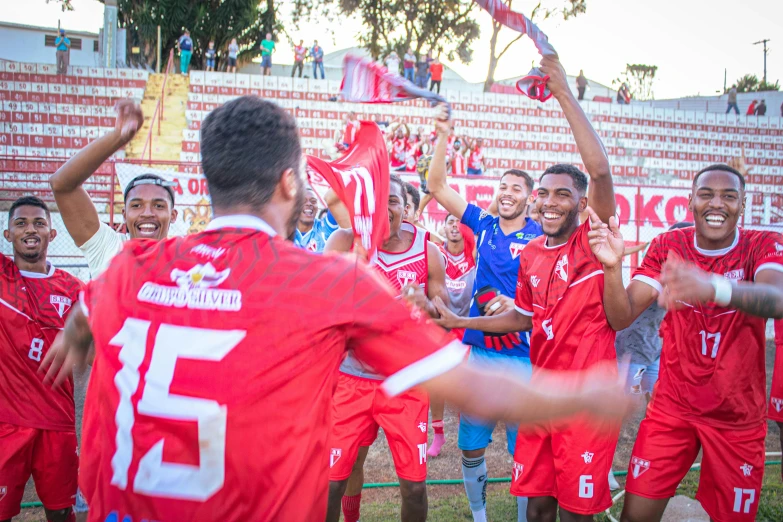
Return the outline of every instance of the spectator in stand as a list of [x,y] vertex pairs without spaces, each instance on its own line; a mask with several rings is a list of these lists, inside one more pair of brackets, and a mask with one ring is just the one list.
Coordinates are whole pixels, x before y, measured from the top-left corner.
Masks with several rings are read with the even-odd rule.
[[183,35],[178,39],[177,47],[180,52],[180,66],[182,75],[188,75],[188,70],[192,55],[192,49],[193,43],[190,35],[189,30],[185,29]]
[[580,70],[580,75],[576,78],[576,82],[578,94],[578,100],[583,100],[586,89],[588,85],[588,82],[584,74],[583,70]]
[[387,134],[387,139],[389,143],[391,170],[400,171],[405,170],[406,166],[407,152],[409,148],[409,140],[410,132],[406,124],[400,121],[395,121],[389,127]]
[[429,63],[426,57],[421,57],[416,63],[416,67],[415,82],[416,86],[425,89],[427,88],[427,82],[429,75]]
[[737,103],[737,89],[734,85],[728,92],[728,98],[726,114],[727,114],[733,109],[738,116],[740,113]]
[[353,142],[355,138],[356,133],[359,129],[360,123],[355,112],[351,110],[346,116],[346,125],[343,134],[342,140],[342,144],[347,150]]
[[755,114],[758,116],[765,116],[766,114],[767,107],[765,101],[766,100],[761,100],[755,110]]
[[228,47],[228,61],[227,72],[232,73],[236,73],[237,61],[238,53],[239,49],[238,44],[236,38],[233,38],[231,42]]
[[392,50],[387,56],[384,62],[386,67],[389,72],[399,76],[399,71],[400,61],[399,57],[396,52]]
[[469,154],[468,156],[467,175],[482,175],[486,169],[483,146],[483,138],[477,138],[468,144]]
[[319,46],[316,39],[312,48],[310,51],[310,55],[313,60],[313,78],[317,79],[318,75],[317,74],[318,69],[320,68],[321,75],[321,79],[325,79],[325,75],[324,71],[323,60],[324,53],[322,47]]
[[755,115],[756,106],[758,102],[758,100],[753,100],[749,106],[746,112],[746,115]]
[[59,35],[55,40],[57,70],[57,74],[62,75],[66,75],[68,71],[69,61],[69,56],[71,44],[70,40],[66,37],[64,28],[59,30]]
[[437,93],[440,94],[440,90],[444,66],[436,56],[429,68],[431,76],[430,91],[433,91],[434,87],[437,86]]
[[411,48],[409,47],[405,55],[404,54],[403,65],[404,75],[405,79],[411,82],[414,82],[414,74],[416,62],[416,58]]
[[271,75],[272,61],[272,54],[275,50],[275,44],[272,38],[272,33],[267,33],[265,39],[261,41],[261,53],[262,63],[261,61],[262,74],[266,76]]
[[453,141],[453,151],[450,157],[451,173],[452,176],[466,176],[466,161],[464,153],[461,146],[462,141],[458,138]]
[[291,77],[294,77],[296,71],[298,68],[300,78],[302,77],[303,71],[304,61],[307,56],[307,50],[304,45],[304,41],[300,39],[300,43],[294,47],[295,59],[291,74]]
[[629,88],[626,83],[622,83],[621,87],[618,89],[617,98],[617,104],[630,104],[631,97],[631,93]]
[[205,51],[206,67],[206,71],[215,71],[216,55],[215,45],[214,41],[210,41],[208,49]]

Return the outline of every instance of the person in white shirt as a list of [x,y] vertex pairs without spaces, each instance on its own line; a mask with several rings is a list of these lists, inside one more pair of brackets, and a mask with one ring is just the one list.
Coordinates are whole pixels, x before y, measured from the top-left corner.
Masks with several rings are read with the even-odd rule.
[[389,72],[396,75],[400,75],[400,59],[395,51],[391,51],[391,53],[386,57],[385,62],[386,67]]
[[50,179],[50,186],[65,226],[75,243],[85,255],[91,277],[96,278],[107,268],[112,258],[121,250],[123,242],[127,239],[144,238],[160,240],[167,238],[170,225],[177,217],[177,212],[174,208],[173,184],[154,174],[143,174],[130,181],[124,191],[125,207],[122,212],[128,234],[121,234],[100,220],[97,209],[82,184],[109,158],[128,143],[144,123],[141,108],[131,99],[120,100],[117,106],[117,118],[114,130],[89,144],[62,166]]

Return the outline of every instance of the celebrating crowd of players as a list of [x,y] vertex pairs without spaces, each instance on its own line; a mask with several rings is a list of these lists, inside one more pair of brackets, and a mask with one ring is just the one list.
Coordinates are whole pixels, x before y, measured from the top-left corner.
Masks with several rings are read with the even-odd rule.
[[[613,183],[604,147],[568,86],[558,59],[546,56],[540,66],[571,127],[587,174],[570,165],[551,166],[536,181],[519,169],[503,173],[490,212],[468,203],[446,182],[452,127],[444,107],[437,112],[428,181],[429,194],[449,212],[439,249],[418,222],[418,190],[391,175],[388,206],[390,232],[371,267],[347,254],[354,244],[347,210],[332,191],[325,197],[329,213],[318,219],[316,194],[306,185],[296,122],[280,108],[259,98],[241,97],[213,111],[202,124],[202,162],[215,216],[206,232],[165,240],[176,214],[172,187],[151,173],[134,178],[124,190],[126,237],[102,223],[82,183],[141,127],[141,111],[129,101],[120,103],[115,131],[91,143],[53,175],[51,184],[65,228],[86,256],[93,279],[87,286],[47,262],[47,244],[56,237],[47,205],[33,197],[21,198],[11,208],[5,238],[13,244],[13,260],[2,257],[0,389],[0,522],[17,515],[25,484],[32,474],[49,521],[72,521],[77,473],[93,521],[176,520],[338,520],[341,506],[347,522],[358,520],[364,458],[382,426],[400,479],[402,521],[426,520],[426,460],[443,446],[443,400],[460,410],[459,442],[466,493],[475,522],[485,520],[486,452],[496,421],[505,421],[519,521],[586,521],[612,504],[607,479],[627,402],[626,374],[618,377],[614,337],[657,301],[664,309],[660,377],[631,455],[623,519],[628,522],[658,520],[699,451],[703,452],[698,498],[714,521],[754,520],[761,492],[766,434],[765,320],[783,318],[783,239],[779,234],[738,228],[745,197],[743,173],[727,165],[712,165],[695,174],[690,204],[695,226],[671,230],[655,238],[628,288],[623,285],[621,265],[626,248],[617,223]],[[94,357],[78,460],[71,370]],[[783,374],[773,385],[770,416],[783,409]],[[430,405],[437,448],[427,448]]]

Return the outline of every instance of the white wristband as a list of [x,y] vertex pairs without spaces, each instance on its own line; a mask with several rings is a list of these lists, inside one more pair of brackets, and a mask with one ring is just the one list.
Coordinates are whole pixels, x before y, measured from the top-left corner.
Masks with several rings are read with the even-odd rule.
[[726,306],[730,303],[732,294],[733,286],[730,280],[718,275],[713,275],[711,278],[711,282],[715,292],[715,296],[713,300],[715,303],[721,306]]

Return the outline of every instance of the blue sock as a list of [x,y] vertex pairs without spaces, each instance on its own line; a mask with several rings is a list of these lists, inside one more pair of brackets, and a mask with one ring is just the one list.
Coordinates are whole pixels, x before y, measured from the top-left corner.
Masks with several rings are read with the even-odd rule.
[[517,497],[518,517],[518,522],[527,522],[526,512],[528,504],[528,497]]

